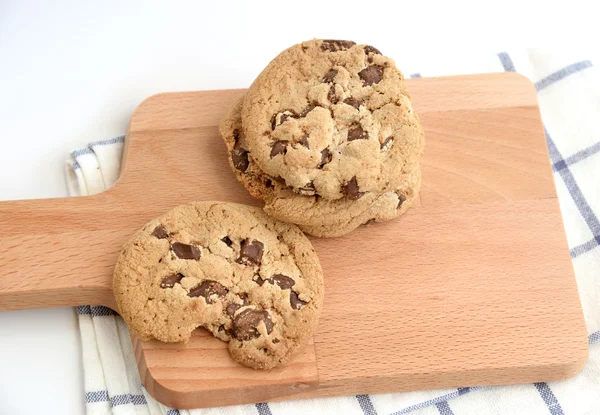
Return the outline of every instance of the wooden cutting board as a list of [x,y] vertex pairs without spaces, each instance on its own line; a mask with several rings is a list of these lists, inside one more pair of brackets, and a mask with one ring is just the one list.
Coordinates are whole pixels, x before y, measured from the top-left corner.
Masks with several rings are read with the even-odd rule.
[[[323,265],[326,293],[319,330],[300,356],[287,366],[269,371],[255,371],[232,362],[224,344],[198,329],[188,345],[133,341],[141,377],[148,391],[161,402],[179,408],[206,407],[274,400],[556,380],[574,376],[587,361],[587,335],[558,203],[535,91],[530,82],[516,73],[407,80],[425,130],[426,148],[422,164],[423,186],[419,200],[401,219],[361,228],[343,238],[312,240]],[[138,227],[177,205],[194,200],[221,200],[259,205],[236,181],[226,161],[225,147],[218,136],[217,126],[229,106],[244,90],[158,94],[147,99],[136,109],[130,124],[121,178],[111,190],[89,197],[0,202],[0,310],[98,304],[115,307],[111,286],[112,270],[122,244]]]

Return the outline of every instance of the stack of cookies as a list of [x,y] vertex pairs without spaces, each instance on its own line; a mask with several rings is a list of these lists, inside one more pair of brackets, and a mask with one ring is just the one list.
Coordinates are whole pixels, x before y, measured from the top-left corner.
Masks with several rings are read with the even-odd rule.
[[266,213],[282,221],[295,224],[306,233],[321,237],[341,236],[364,224],[390,220],[405,212],[418,194],[421,181],[419,162],[424,146],[423,130],[411,104],[402,73],[396,67],[393,60],[383,55],[374,47],[341,40],[313,40],[292,46],[276,57],[255,80],[244,97],[235,102],[219,129],[227,146],[230,164],[238,179],[253,196],[264,200]]

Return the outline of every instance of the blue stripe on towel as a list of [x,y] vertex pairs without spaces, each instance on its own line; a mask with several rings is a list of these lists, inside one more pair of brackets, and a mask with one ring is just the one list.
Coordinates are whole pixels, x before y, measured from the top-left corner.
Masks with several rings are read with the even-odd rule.
[[535,83],[535,86],[538,91],[542,90],[571,74],[579,72],[585,69],[593,66],[592,62],[588,60],[584,60],[570,65],[562,69],[551,74]]
[[550,413],[553,415],[565,415],[558,401],[553,393],[547,383],[535,383],[534,385],[538,391],[543,400],[546,404]]
[[377,415],[377,411],[375,409],[369,396],[370,395],[357,395],[356,398],[362,410],[364,415]]

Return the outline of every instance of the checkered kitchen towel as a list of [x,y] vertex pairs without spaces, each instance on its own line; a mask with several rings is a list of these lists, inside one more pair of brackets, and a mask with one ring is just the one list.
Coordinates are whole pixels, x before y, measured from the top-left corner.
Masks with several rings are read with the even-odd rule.
[[[477,59],[456,59],[433,68],[419,67],[410,62],[398,62],[400,68],[420,68],[412,77],[507,71],[517,71],[532,79],[537,89],[558,193],[589,335],[590,359],[584,370],[575,378],[562,382],[493,387],[461,388],[457,389],[378,395],[369,395],[250,405],[189,411],[167,408],[157,403],[143,389],[136,369],[134,355],[125,324],[112,310],[97,306],[78,307],[82,341],[87,407],[88,414],[246,414],[259,415],[300,414],[397,415],[406,413],[451,415],[492,414],[530,415],[535,414],[600,414],[600,220],[600,105],[600,87],[598,74],[590,61],[566,53],[556,54],[536,50],[494,55]],[[118,177],[120,159],[124,138],[91,143],[87,148],[73,151],[66,167],[70,193],[75,196],[97,193],[111,186]]]

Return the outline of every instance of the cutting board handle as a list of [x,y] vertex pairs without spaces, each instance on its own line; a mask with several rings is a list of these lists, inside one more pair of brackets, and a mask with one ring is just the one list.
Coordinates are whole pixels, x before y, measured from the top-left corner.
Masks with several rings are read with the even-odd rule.
[[111,219],[110,204],[115,202],[108,192],[98,195],[86,197],[10,201],[0,202],[0,311],[91,304],[101,304],[114,308],[114,301],[111,288],[112,268],[121,245],[107,244],[107,240],[117,240],[121,243],[127,230],[118,229]]

